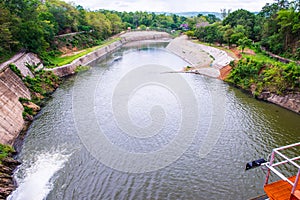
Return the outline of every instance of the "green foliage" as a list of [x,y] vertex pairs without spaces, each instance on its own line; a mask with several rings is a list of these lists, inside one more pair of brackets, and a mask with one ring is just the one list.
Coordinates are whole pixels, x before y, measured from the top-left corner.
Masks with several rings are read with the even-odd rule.
[[[240,40],[246,37],[256,42],[259,42],[269,50],[280,55],[296,59],[300,59],[300,24],[299,3],[296,1],[291,2],[287,1],[276,1],[272,4],[266,4],[258,15],[242,9],[232,12],[225,9],[221,10],[224,19],[222,22],[215,16],[210,14],[206,16],[202,15],[191,17],[185,17],[174,14],[169,15],[144,12],[122,12],[103,10],[90,11],[85,9],[81,6],[75,6],[74,3],[69,3],[59,0],[51,0],[41,1],[37,0],[15,1],[0,1],[0,62],[4,61],[16,52],[22,49],[36,53],[42,58],[45,65],[49,65],[56,66],[50,59],[59,55],[58,51],[62,50],[61,44],[64,44],[69,50],[89,48],[98,45],[107,38],[129,28],[134,29],[139,27],[143,30],[147,27],[156,30],[169,31],[174,30],[177,35],[179,31],[194,31],[195,35],[199,40],[210,43],[216,42],[220,44],[227,43],[228,45],[237,44],[244,47],[245,40]],[[190,36],[192,32],[187,32]],[[65,38],[64,34],[69,34]]]
[[299,42],[300,38],[300,22],[299,3],[296,1],[292,2],[286,1],[278,1],[272,4],[267,4],[258,15],[261,20],[259,24],[262,28],[260,32],[261,41],[262,45],[272,52],[283,56],[292,58],[300,60],[300,55],[297,50],[300,44]]
[[[34,77],[25,76],[27,77],[23,78],[23,81],[27,87],[28,87],[32,94],[39,94],[46,97],[55,90],[58,86],[60,82],[60,78],[55,75],[54,75],[52,71],[48,71],[40,70],[41,71],[34,72]],[[33,99],[35,102],[35,100],[39,101],[38,97],[37,95],[33,95]]]
[[6,145],[0,143],[0,165],[2,160],[2,159],[10,155],[10,154],[15,152],[15,151],[12,146]]
[[75,73],[77,73],[89,70],[91,67],[89,66],[78,66],[77,68],[76,66]]
[[241,47],[242,51],[243,52],[245,48],[250,46],[252,41],[246,37],[244,37],[240,39],[237,41],[237,44]]
[[245,31],[243,34],[249,38],[252,39],[254,39],[254,33],[255,19],[255,15],[252,13],[248,11],[243,9],[240,9],[231,13],[223,20],[223,24],[224,26],[229,25],[234,28],[240,25],[244,27]]
[[117,41],[121,39],[122,38],[115,38],[103,42],[99,42],[102,43],[98,45],[93,47],[84,49],[84,50],[77,54],[68,56],[60,57],[62,56],[53,56],[47,55],[45,56],[48,61],[48,65],[45,67],[52,68],[59,66],[65,65],[70,63],[76,59],[81,57],[87,54],[105,46]]
[[14,64],[10,64],[9,66],[12,71],[19,77],[22,79],[23,78],[21,72]]
[[195,33],[194,31],[190,30],[186,32],[186,35],[190,38],[194,37]]
[[241,46],[242,50],[247,46],[249,46],[249,42],[246,38],[250,39],[252,41],[257,42],[271,52],[279,55],[297,60],[300,60],[300,11],[299,13],[300,4],[296,1],[276,1],[272,4],[266,4],[260,13],[256,15],[246,10],[241,9],[231,13],[221,9],[224,19],[221,24],[217,22],[209,25],[201,26],[195,25],[195,36],[200,40],[204,42],[212,43],[216,42],[221,44],[225,41],[229,47],[234,44]]
[[290,91],[299,91],[300,87],[300,66],[294,63],[286,64],[274,61],[270,59],[260,59],[264,56],[260,55],[261,56],[249,56],[242,59],[236,64],[232,64],[233,68],[229,76],[226,81],[230,82],[239,86],[244,89],[249,90],[256,88],[252,91],[255,95],[259,95],[263,91],[268,91],[273,93],[282,94],[288,93]]

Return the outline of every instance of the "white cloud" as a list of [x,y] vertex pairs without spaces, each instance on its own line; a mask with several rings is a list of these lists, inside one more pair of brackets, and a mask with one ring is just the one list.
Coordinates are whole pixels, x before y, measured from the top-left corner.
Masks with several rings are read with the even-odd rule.
[[65,0],[69,2],[73,2],[78,5],[82,5],[84,8],[94,10],[100,9],[104,9],[122,11],[144,11],[167,12],[176,12],[199,11],[205,11],[218,12],[223,8],[235,10],[242,8],[251,11],[260,11],[265,4],[275,2],[272,0],[259,0],[255,1],[251,0],[151,0],[153,1],[147,0]]

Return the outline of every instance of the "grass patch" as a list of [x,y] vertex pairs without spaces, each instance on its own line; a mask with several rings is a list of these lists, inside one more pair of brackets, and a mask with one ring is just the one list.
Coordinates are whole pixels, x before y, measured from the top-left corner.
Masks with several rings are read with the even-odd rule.
[[93,47],[85,49],[85,50],[75,55],[62,57],[50,57],[48,58],[52,65],[46,67],[49,68],[54,68],[59,66],[63,66],[64,65],[69,64],[76,59],[81,57],[89,53],[106,46],[112,44],[112,43],[120,40],[122,38],[116,38],[112,39],[109,40],[105,41],[104,42],[104,43],[98,46]]
[[282,64],[282,63],[273,58],[269,57],[269,56],[264,54],[264,53],[259,52],[254,55],[244,54],[244,53],[242,54],[243,58],[247,58],[258,61],[265,61],[263,62],[268,63],[273,65],[280,64],[278,65]]
[[1,164],[2,159],[10,155],[10,154],[15,152],[15,150],[13,149],[14,148],[8,145],[0,144],[0,162]]

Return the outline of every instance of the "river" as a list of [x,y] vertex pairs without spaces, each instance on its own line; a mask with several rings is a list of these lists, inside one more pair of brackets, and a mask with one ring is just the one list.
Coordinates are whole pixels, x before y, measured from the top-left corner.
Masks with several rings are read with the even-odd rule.
[[[165,49],[165,44],[145,44],[142,46],[123,48],[101,61],[94,62],[91,69],[80,73],[65,80],[35,119],[29,129],[22,149],[18,157],[22,164],[15,173],[18,188],[8,199],[50,199],[219,199],[247,199],[263,194],[264,171],[258,168],[245,172],[246,162],[261,158],[267,158],[272,148],[300,141],[300,116],[294,113],[271,104],[259,101],[219,80],[198,75],[183,73],[171,73],[188,65],[185,61]],[[288,173],[287,168],[282,169]]]

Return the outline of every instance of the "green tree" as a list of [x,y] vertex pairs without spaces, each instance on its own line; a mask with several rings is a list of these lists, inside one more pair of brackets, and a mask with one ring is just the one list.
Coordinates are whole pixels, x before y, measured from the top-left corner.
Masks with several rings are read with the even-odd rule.
[[246,37],[244,37],[242,38],[237,41],[237,43],[240,47],[242,50],[243,53],[245,48],[250,46],[252,41]]
[[232,43],[232,35],[234,34],[234,30],[232,29],[230,25],[227,25],[222,27],[222,31],[224,32],[223,39],[226,43],[227,41],[228,46],[230,47]]
[[231,13],[223,20],[223,24],[224,26],[229,25],[233,28],[234,28],[238,25],[242,25],[245,28],[246,32],[245,34],[248,38],[255,39],[254,33],[255,21],[255,15],[252,13],[248,11],[243,9],[240,9]]
[[284,50],[286,51],[290,51],[293,53],[295,53],[297,47],[296,45],[300,38],[299,36],[300,32],[300,13],[295,11],[294,9],[290,9],[286,10],[285,9],[281,10],[277,13],[278,15],[276,19],[278,20],[278,23],[280,27],[279,31],[283,34],[284,40]]
[[87,22],[90,27],[92,27],[92,34],[98,39],[102,40],[107,38],[112,34],[111,23],[106,17],[103,13],[96,11],[90,11],[92,12],[88,12],[86,18],[87,18]]
[[115,34],[120,33],[123,28],[123,24],[121,18],[116,14],[112,13],[108,13],[107,15],[106,13],[106,17],[110,20],[111,26],[111,30],[112,34]]
[[8,51],[11,52],[12,50],[18,43],[13,36],[12,32],[11,31],[12,25],[11,18],[13,18],[13,17],[9,11],[9,10],[4,8],[3,4],[0,4],[0,45],[1,43],[0,50],[1,54],[7,54],[4,52]]
[[186,35],[190,38],[194,37],[195,36],[195,32],[191,30],[190,30],[186,32]]

